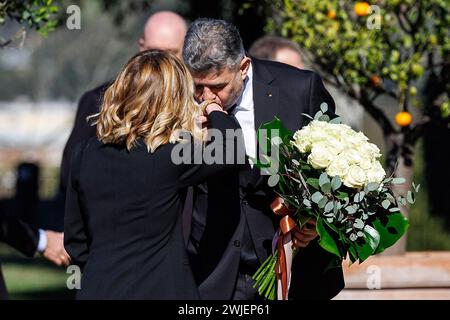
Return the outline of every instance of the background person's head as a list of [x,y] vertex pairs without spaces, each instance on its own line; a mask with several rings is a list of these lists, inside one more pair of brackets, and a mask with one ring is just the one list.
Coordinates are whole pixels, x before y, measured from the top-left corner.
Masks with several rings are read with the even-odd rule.
[[159,146],[172,142],[171,135],[174,131],[180,129],[188,131],[201,140],[201,135],[196,128],[196,121],[200,108],[194,99],[194,83],[189,71],[180,59],[173,54],[166,51],[152,50],[141,52],[131,58],[121,71],[111,86],[106,90],[101,110],[94,122],[97,126],[97,136],[102,142],[126,146],[130,151],[138,138],[143,138],[148,147],[149,151],[154,152]]
[[251,46],[249,50],[249,54],[253,57],[260,59],[276,61],[291,65],[298,68],[304,68],[304,65],[299,45],[296,43],[290,40],[275,36],[264,36],[254,42]]
[[145,24],[143,36],[139,40],[139,45],[140,51],[150,50],[155,49],[168,51],[174,53],[180,58],[181,57],[184,39],[187,29],[187,25],[184,19],[176,13],[169,11],[161,11],[150,16]]
[[184,43],[183,52],[183,59],[193,76],[196,87],[195,94],[196,99],[200,102],[206,100],[213,100],[221,105],[226,109],[232,106],[238,99],[242,92],[244,85],[244,81],[247,76],[250,64],[250,59],[245,56],[245,52],[240,34],[236,27],[229,23],[221,20],[201,18],[194,21],[188,29]]

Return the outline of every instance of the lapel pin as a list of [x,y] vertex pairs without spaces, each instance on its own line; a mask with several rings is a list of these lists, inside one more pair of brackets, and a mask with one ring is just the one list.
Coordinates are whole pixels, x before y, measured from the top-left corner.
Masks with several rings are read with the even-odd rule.
[[268,92],[267,95],[268,97],[272,97],[272,93],[270,92]]

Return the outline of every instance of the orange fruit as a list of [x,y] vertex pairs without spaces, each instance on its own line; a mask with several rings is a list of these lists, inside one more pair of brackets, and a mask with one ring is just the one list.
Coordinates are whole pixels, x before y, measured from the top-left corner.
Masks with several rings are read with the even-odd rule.
[[366,2],[357,2],[354,6],[354,12],[359,16],[365,16],[369,14],[370,12],[370,5]]
[[336,13],[335,11],[330,9],[327,14],[328,18],[333,19],[337,18],[336,17]]
[[404,127],[410,125],[412,121],[412,115],[408,112],[399,112],[395,117],[395,121],[399,126]]
[[372,75],[370,78],[370,80],[373,86],[378,87],[381,83],[381,79],[376,75]]

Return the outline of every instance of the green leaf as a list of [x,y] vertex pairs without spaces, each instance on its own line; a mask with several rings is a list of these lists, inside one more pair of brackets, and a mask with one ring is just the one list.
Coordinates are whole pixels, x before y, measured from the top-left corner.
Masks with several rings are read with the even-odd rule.
[[335,191],[339,189],[342,185],[342,182],[339,176],[334,176],[331,181],[331,186],[333,191]]
[[322,102],[320,106],[320,110],[324,113],[326,113],[328,110],[328,104],[326,102]]
[[337,245],[334,239],[333,238],[326,229],[324,225],[323,221],[320,217],[319,219],[318,217],[316,226],[317,234],[318,232],[320,238],[319,241],[319,245],[324,249],[329,252],[334,254],[340,258],[341,258],[341,254],[340,253]]
[[385,199],[382,203],[382,207],[385,209],[388,209],[391,204],[391,203],[390,201],[386,199],[386,201]]
[[315,188],[315,189],[319,189],[319,179],[313,178],[308,178],[306,181],[307,184]]
[[[292,140],[293,135],[291,131],[290,131],[284,126],[279,118],[275,117],[273,120],[260,126],[258,130],[258,141],[264,153],[267,153],[268,147],[270,146],[269,143],[275,135],[274,134],[278,133],[278,135],[286,145]],[[262,134],[261,130],[265,130],[266,135]]]
[[304,205],[308,207],[311,207],[311,203],[308,199],[304,199],[303,202]]
[[331,191],[331,183],[327,183],[321,186],[321,191],[325,193],[330,193]]
[[338,192],[338,195],[336,195],[337,198],[341,200],[345,200],[348,196],[348,194],[344,192],[340,192],[342,191]]
[[385,226],[378,219],[374,221],[372,225],[373,225],[380,235],[380,242],[378,247],[375,253],[380,253],[394,244],[403,236],[409,227],[409,223],[407,219],[400,213],[396,213],[387,215],[388,221]]
[[323,196],[321,192],[318,191],[316,192],[311,196],[311,200],[315,203],[317,203],[317,204],[322,200]]
[[377,230],[373,228],[370,226],[366,225],[363,231],[364,235],[363,237],[365,241],[366,242],[362,245],[356,243],[356,246],[358,254],[360,261],[361,262],[365,261],[367,258],[374,254],[380,242],[380,235]]

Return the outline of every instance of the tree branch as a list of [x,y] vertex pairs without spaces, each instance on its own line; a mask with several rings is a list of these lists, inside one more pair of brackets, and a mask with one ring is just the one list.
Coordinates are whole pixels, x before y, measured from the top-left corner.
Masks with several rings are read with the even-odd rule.
[[371,115],[374,120],[378,122],[383,131],[384,135],[389,135],[396,132],[392,124],[384,112],[373,104],[368,97],[365,91],[361,91],[361,97],[360,102],[367,112]]

